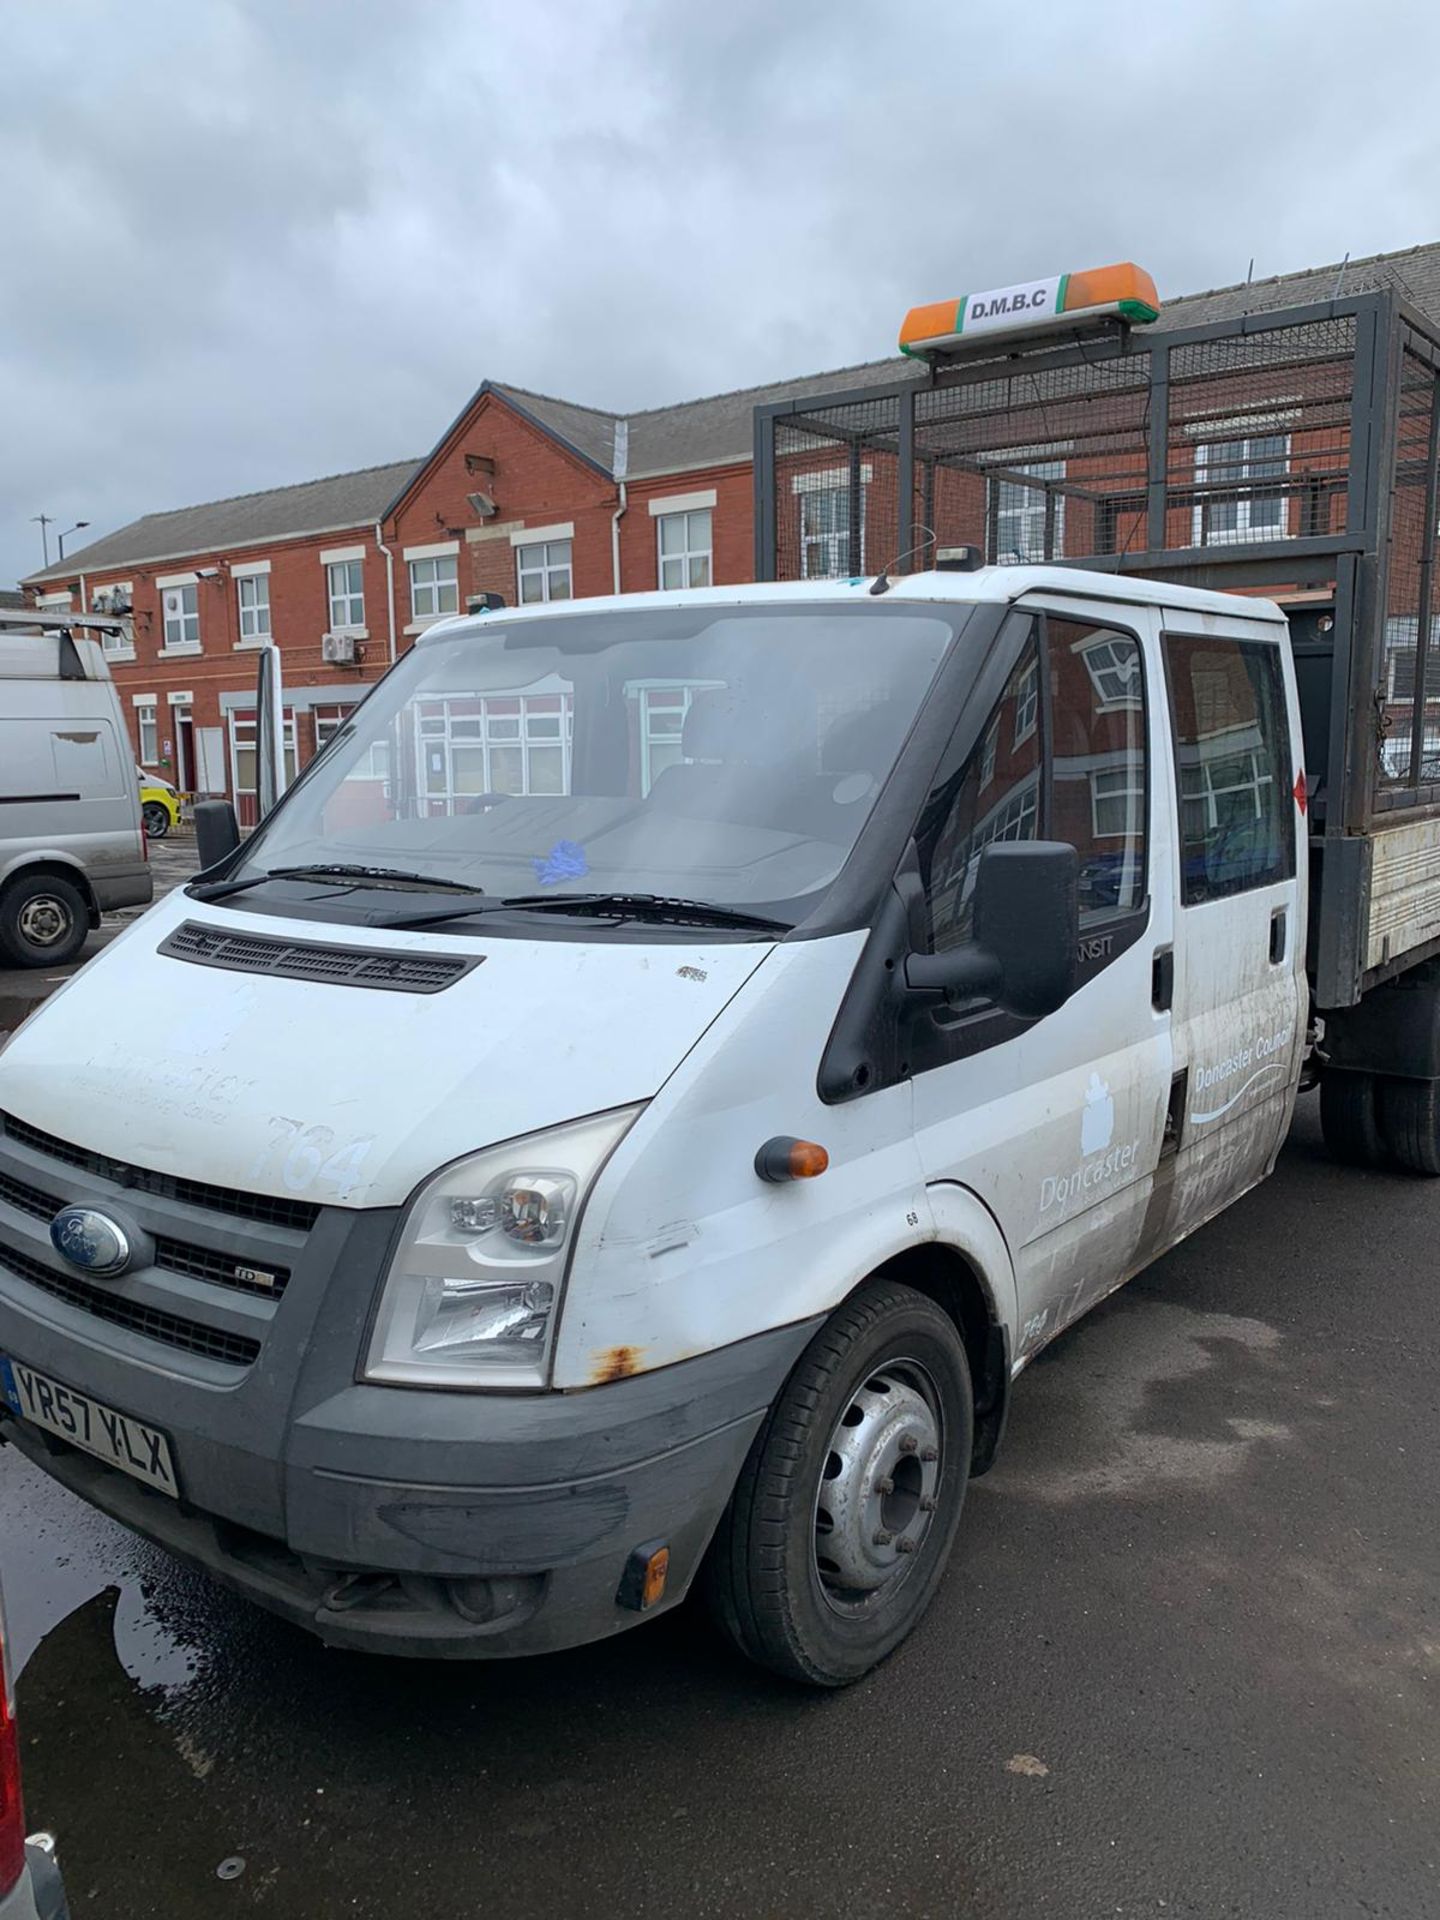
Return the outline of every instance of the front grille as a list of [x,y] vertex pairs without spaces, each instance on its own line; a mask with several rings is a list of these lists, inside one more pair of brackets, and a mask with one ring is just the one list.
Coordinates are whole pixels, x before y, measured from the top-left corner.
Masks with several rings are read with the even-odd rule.
[[234,1290],[273,1299],[282,1295],[289,1280],[288,1269],[267,1264],[257,1265],[250,1262],[238,1262],[230,1256],[160,1236],[156,1242],[156,1266]]
[[123,1298],[77,1277],[61,1274],[10,1246],[0,1245],[0,1270],[7,1270],[48,1294],[103,1321],[124,1328],[168,1346],[239,1368],[249,1367],[259,1354],[259,1340],[209,1327],[189,1319]]
[[[258,1265],[166,1236],[156,1236],[154,1266],[232,1289],[272,1299],[281,1296],[289,1279],[289,1269],[269,1263]],[[0,1199],[36,1219],[49,1222],[66,1202],[55,1196],[0,1171]]]
[[215,926],[186,921],[159,945],[158,954],[179,960],[241,972],[323,982],[343,986],[420,993],[441,992],[483,961],[484,956],[435,955],[386,949],[334,946],[231,933]]
[[9,1115],[0,1114],[0,1131],[14,1141],[48,1157],[122,1186],[199,1208],[307,1233],[318,1219],[320,1208],[314,1204],[237,1191],[216,1185],[143,1169],[61,1140]]

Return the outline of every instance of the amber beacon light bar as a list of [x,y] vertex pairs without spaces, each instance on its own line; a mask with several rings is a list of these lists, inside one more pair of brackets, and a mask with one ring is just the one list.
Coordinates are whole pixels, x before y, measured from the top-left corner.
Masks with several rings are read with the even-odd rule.
[[1151,275],[1129,262],[1052,277],[911,308],[898,336],[901,352],[917,356],[950,351],[983,336],[1077,325],[1115,317],[1135,325],[1153,322],[1159,315],[1159,298]]

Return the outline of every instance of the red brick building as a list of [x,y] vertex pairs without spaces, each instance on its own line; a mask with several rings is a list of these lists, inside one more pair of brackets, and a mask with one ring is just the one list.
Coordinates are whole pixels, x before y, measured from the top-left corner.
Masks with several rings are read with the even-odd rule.
[[[273,640],[284,654],[287,733],[295,766],[305,762],[358,698],[425,626],[491,592],[512,603],[745,581],[753,577],[752,432],[756,405],[924,374],[916,362],[901,359],[623,416],[486,381],[425,457],[164,513],[150,514],[26,579],[24,588],[37,605],[124,612],[124,632],[106,645],[140,761],[188,792],[230,794],[250,819],[254,815],[254,648]],[[967,475],[946,478],[964,492],[969,536],[999,559],[1039,558],[1045,508],[1043,492]],[[890,555],[852,555],[822,463],[792,480],[794,499],[783,502],[802,574],[871,570]],[[1171,302],[1158,325],[1179,326],[1326,297],[1342,270],[1330,267]],[[1234,434],[1207,433],[1194,454],[1248,479],[1305,460],[1305,447],[1290,445],[1283,422],[1251,419],[1239,398]],[[1429,315],[1440,320],[1440,244],[1347,265],[1344,290],[1395,283]],[[1065,477],[1067,450],[1048,446],[1004,450],[1003,464],[1043,479]]]

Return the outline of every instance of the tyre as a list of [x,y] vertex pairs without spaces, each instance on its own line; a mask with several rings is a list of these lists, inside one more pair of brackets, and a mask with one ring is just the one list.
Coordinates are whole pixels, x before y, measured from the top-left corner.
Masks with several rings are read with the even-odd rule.
[[152,801],[144,804],[142,808],[142,816],[145,833],[149,838],[156,839],[165,837],[170,830],[171,821],[169,812],[161,803]]
[[0,896],[0,954],[11,964],[26,967],[58,966],[73,960],[80,951],[89,932],[88,909],[80,890],[70,881],[46,874],[36,874],[13,881]]
[[921,1619],[942,1577],[961,1515],[973,1447],[973,1400],[968,1360],[955,1323],[936,1304],[911,1288],[883,1280],[871,1281],[836,1312],[803,1354],[756,1438],[705,1564],[706,1595],[723,1629],[747,1657],[787,1678],[818,1687],[840,1687],[860,1678],[893,1650]]
[[1377,1083],[1372,1074],[1334,1070],[1323,1073],[1320,1084],[1320,1108],[1323,1137],[1329,1153],[1340,1163],[1362,1167],[1376,1167],[1387,1159],[1386,1139],[1381,1129]]
[[1388,1148],[1400,1165],[1415,1173],[1431,1177],[1440,1176],[1440,1085],[1432,1081],[1391,1080],[1382,1084],[1379,1103],[1381,1128]]

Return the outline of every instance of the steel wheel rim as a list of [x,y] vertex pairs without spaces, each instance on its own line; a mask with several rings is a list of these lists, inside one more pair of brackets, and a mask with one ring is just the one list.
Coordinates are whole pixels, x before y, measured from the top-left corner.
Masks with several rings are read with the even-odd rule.
[[829,1440],[816,1496],[813,1520],[813,1565],[818,1585],[828,1607],[850,1617],[873,1610],[913,1572],[934,1521],[944,1463],[944,1425],[939,1393],[927,1369],[911,1358],[889,1358],[867,1373],[851,1391]]
[[54,946],[64,939],[70,930],[71,918],[65,903],[56,896],[35,895],[21,907],[18,919],[19,929],[23,937],[33,945],[43,947]]

